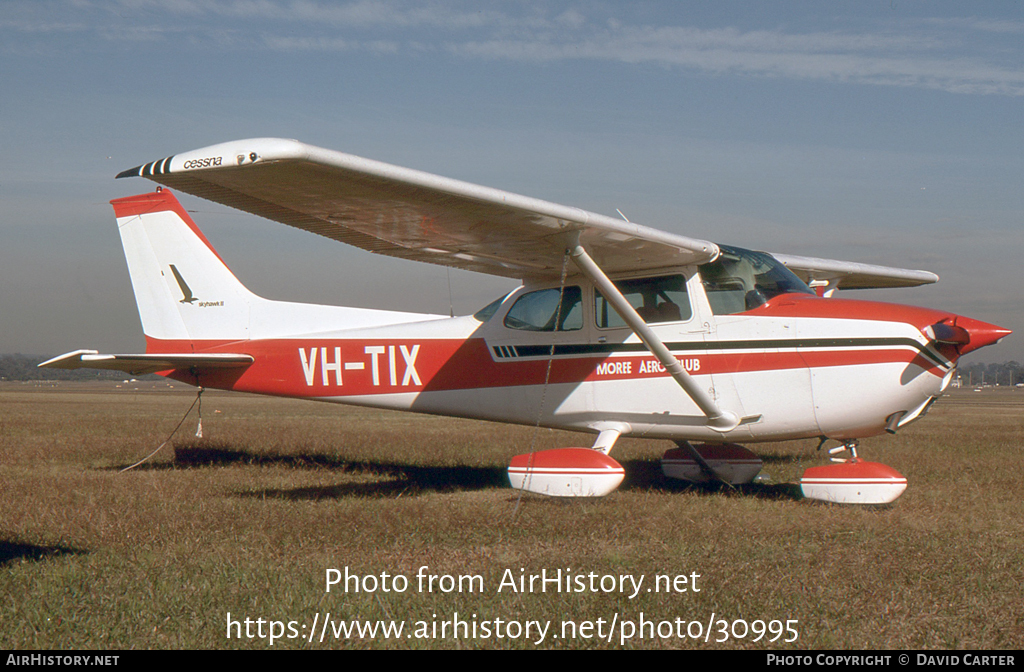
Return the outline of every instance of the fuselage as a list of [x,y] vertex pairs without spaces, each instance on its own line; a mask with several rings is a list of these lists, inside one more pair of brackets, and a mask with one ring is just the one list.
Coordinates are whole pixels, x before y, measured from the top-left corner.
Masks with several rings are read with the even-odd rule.
[[[930,340],[924,330],[931,325],[956,322],[958,316],[940,311],[883,303],[821,298],[805,293],[781,293],[753,307],[730,305],[728,292],[713,292],[697,267],[683,267],[636,278],[613,279],[633,293],[639,311],[651,300],[646,319],[684,368],[723,408],[744,418],[740,426],[724,435],[706,426],[706,418],[628,327],[610,315],[599,292],[583,278],[571,275],[564,283],[526,284],[474,316],[447,318],[402,314],[397,324],[236,340],[191,340],[196,352],[247,353],[256,361],[247,369],[204,372],[200,378],[181,370],[168,374],[192,384],[256,393],[593,432],[614,426],[624,434],[653,438],[751,442],[822,436],[843,440],[882,433],[896,413],[901,425],[918,418],[949,383],[959,354],[958,347]],[[181,352],[184,343],[149,338],[147,352]]]

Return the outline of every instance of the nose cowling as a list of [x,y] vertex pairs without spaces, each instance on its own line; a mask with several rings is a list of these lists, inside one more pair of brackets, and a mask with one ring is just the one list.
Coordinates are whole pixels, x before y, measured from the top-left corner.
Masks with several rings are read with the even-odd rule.
[[951,326],[955,330],[967,334],[966,343],[957,343],[959,354],[963,355],[983,347],[997,343],[1006,336],[1012,333],[1011,330],[978,320],[961,316],[957,316]]

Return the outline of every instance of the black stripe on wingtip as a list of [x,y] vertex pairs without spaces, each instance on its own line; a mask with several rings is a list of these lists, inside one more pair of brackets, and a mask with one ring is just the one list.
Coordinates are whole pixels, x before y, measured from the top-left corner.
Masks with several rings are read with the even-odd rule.
[[155,175],[163,175],[171,173],[171,165],[174,155],[162,159],[138,166],[128,170],[123,171],[116,175],[115,179],[130,177],[151,177]]
[[144,166],[141,165],[121,172],[116,175],[115,179],[130,177],[136,177],[141,176],[141,172]]

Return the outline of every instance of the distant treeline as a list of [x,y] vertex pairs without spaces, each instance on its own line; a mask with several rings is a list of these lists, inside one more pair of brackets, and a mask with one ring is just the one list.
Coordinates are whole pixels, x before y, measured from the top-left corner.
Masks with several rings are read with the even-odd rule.
[[1016,361],[1000,363],[976,363],[961,365],[958,371],[963,385],[970,385],[979,386],[983,384],[991,385],[1010,386],[1024,383],[1024,367]]
[[123,380],[127,378],[159,378],[155,376],[131,376],[123,372],[88,369],[67,370],[63,369],[43,369],[37,368],[38,364],[50,358],[48,357],[16,354],[0,355],[0,380],[14,381],[39,380],[85,381],[106,380]]

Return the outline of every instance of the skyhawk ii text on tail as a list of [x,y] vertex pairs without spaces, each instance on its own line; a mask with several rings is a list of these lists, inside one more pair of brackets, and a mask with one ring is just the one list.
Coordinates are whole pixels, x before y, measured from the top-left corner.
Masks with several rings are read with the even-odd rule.
[[595,496],[615,490],[625,472],[609,454],[620,435],[677,441],[663,462],[666,476],[748,483],[760,470],[757,456],[738,444],[815,437],[836,440],[852,459],[808,470],[801,482],[806,497],[868,504],[892,501],[906,488],[906,479],[889,467],[857,458],[857,439],[898,429],[921,417],[949,384],[960,355],[999,341],[1009,330],[951,313],[891,304],[830,298],[838,288],[908,287],[937,281],[933,273],[787,255],[774,255],[682,237],[598,214],[285,140],[262,138],[227,143],[164,158],[117,175],[146,177],[163,185],[382,254],[520,279],[524,284],[471,316],[453,317],[271,301],[254,295],[238,281],[169,190],[112,200],[147,343],[146,353],[111,355],[76,350],[40,366],[152,372],[207,387],[507,422],[574,430],[597,436],[590,448],[566,448],[515,456],[508,471],[514,487],[558,496]]

